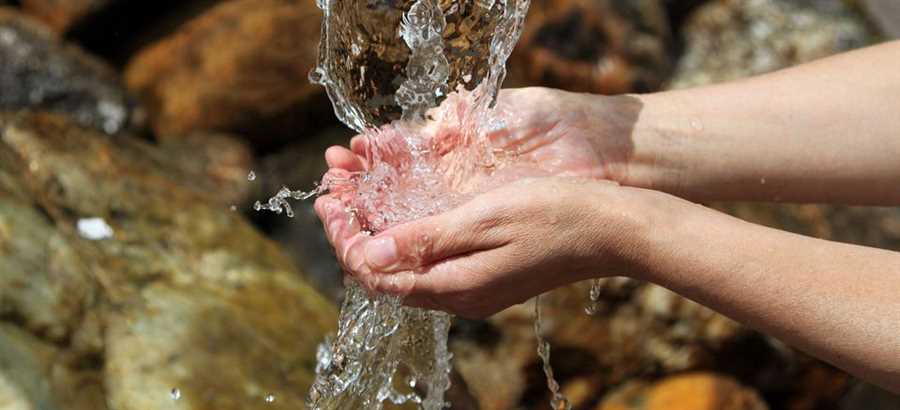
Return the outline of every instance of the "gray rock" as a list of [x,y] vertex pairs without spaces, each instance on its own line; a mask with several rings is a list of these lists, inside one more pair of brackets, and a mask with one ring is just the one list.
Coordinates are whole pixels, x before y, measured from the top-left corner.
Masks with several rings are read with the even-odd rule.
[[675,73],[668,88],[683,88],[725,81],[768,72],[824,57],[868,44],[871,39],[863,21],[841,2],[835,0],[798,2],[785,0],[723,0],[709,3],[696,11],[686,22],[684,29],[686,48],[678,63]]
[[880,30],[883,36],[888,39],[900,39],[900,3],[895,0],[862,0],[858,2],[869,18]]
[[90,126],[110,134],[114,134],[126,128],[133,115],[133,106],[118,81],[116,74],[101,62],[73,46],[64,44],[49,28],[10,8],[0,8],[0,90],[0,110],[9,111],[31,109],[65,113],[83,125]]

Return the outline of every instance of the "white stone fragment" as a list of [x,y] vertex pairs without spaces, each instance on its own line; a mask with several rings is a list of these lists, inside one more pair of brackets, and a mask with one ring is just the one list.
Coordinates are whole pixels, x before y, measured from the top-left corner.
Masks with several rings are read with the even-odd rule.
[[103,218],[85,218],[78,220],[77,227],[79,234],[85,239],[97,241],[98,240],[111,239],[114,235],[114,231]]

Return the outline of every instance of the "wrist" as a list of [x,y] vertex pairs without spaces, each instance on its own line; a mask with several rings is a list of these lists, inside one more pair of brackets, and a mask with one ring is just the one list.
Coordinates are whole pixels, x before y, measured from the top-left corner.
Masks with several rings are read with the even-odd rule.
[[591,185],[592,191],[586,198],[589,207],[583,228],[587,230],[582,234],[590,240],[590,257],[580,271],[580,280],[612,276],[625,276],[643,280],[649,280],[656,277],[661,267],[658,253],[664,251],[659,244],[676,241],[662,238],[671,236],[672,227],[669,221],[678,218],[686,201],[661,192],[597,182]]
[[[652,189],[683,196],[686,185],[686,173],[692,160],[689,155],[692,142],[703,130],[702,122],[691,113],[687,105],[674,93],[659,93],[643,95],[628,95],[610,98],[611,109],[619,120],[616,131],[627,137],[629,147],[627,155],[621,166],[617,181],[621,184],[627,186]],[[597,138],[607,138],[601,132]]]
[[684,244],[701,244],[703,233],[716,213],[702,206],[663,192],[640,188],[619,187],[623,194],[621,200],[606,204],[608,211],[615,214],[619,231],[612,238],[614,242],[608,245],[608,249],[621,263],[622,268],[620,272],[612,272],[640,280],[665,285],[672,280],[671,276],[680,272],[680,260]]

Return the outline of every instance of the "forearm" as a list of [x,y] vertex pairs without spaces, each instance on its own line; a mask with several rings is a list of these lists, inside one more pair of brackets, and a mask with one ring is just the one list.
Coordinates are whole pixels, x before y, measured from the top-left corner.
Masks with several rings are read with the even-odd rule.
[[623,184],[658,189],[696,200],[746,200],[887,205],[900,205],[900,41],[842,55],[767,75],[717,86],[640,96],[641,112],[631,132],[633,146]]
[[640,277],[666,287],[834,364],[856,375],[895,391],[900,391],[900,253],[817,240],[751,224],[702,207],[673,199],[669,201],[655,201],[652,210],[646,211],[654,228],[638,255],[645,267]]

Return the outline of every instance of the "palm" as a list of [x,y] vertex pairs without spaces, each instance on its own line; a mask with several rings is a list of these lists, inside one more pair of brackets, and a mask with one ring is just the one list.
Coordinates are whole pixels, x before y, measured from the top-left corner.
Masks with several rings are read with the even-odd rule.
[[[488,173],[472,169],[472,151],[463,146],[465,129],[459,122],[440,120],[441,111],[435,112],[437,120],[427,127],[430,158],[441,179],[445,177],[470,185],[456,191],[476,194],[526,177],[559,176],[615,180],[629,151],[628,135],[617,131],[615,118],[604,116],[602,109],[596,109],[581,99],[586,96],[542,89],[503,90],[492,116],[500,124],[487,135],[491,149],[502,153],[503,161],[491,164]],[[422,197],[421,187],[446,187],[446,184],[431,184],[408,175],[410,148],[403,142],[402,133],[398,127],[386,127],[379,132],[373,145],[362,136],[352,139],[350,148],[332,147],[325,154],[335,181],[344,181],[331,186],[331,194],[318,200],[316,209],[326,222],[328,235],[340,255],[358,238],[362,228],[375,232],[419,214],[410,210],[443,196],[441,192],[428,192]],[[377,179],[382,172],[372,169],[365,178],[350,183],[347,174],[365,172],[371,155],[377,155],[378,160],[371,163],[399,170],[402,177],[392,181],[392,189],[385,191]],[[339,212],[328,212],[326,204],[342,209],[361,198],[368,198],[354,205],[358,218],[349,218]],[[394,221],[377,221],[368,215],[384,215],[383,206],[390,206]],[[405,206],[384,205],[398,203]]]
[[520,172],[538,172],[545,175],[562,176],[572,176],[588,178],[609,178],[608,166],[610,162],[606,160],[600,150],[597,136],[593,134],[595,118],[576,105],[565,99],[555,98],[555,92],[532,89],[520,89],[518,90],[505,90],[501,93],[495,112],[496,117],[502,120],[505,126],[491,134],[490,138],[496,148],[516,154],[516,169]]

